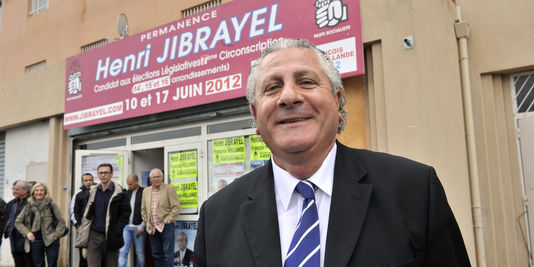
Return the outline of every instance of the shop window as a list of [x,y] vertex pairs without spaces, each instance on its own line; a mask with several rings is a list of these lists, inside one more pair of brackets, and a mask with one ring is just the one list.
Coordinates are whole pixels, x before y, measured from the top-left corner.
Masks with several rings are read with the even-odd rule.
[[44,61],[40,61],[36,63],[29,65],[25,67],[25,72],[29,72],[37,69],[42,67],[46,65],[46,60],[42,60]]
[[528,73],[524,73],[512,76],[513,88],[517,114],[518,113],[534,112],[534,72],[530,72]]
[[81,52],[85,52],[92,49],[102,46],[107,45],[108,43],[108,39],[104,39],[82,46],[81,48]]
[[30,15],[36,15],[48,9],[49,2],[47,1],[49,0],[31,0],[31,9],[29,12]]
[[125,146],[126,144],[126,138],[121,138],[117,139],[109,140],[99,142],[91,143],[89,143],[79,148],[90,150],[103,149],[108,148]]
[[219,133],[224,132],[251,128],[253,120],[251,119],[246,119],[248,120],[243,120],[227,122],[223,123],[213,124],[207,126],[207,130],[208,134]]
[[208,141],[208,193],[210,196],[230,183],[241,176],[253,170],[266,164],[272,154],[259,135],[253,135],[247,135],[213,139]]
[[204,11],[211,8],[221,5],[221,0],[214,0],[188,9],[182,11],[182,15],[185,17],[187,17]]
[[135,136],[132,136],[131,141],[132,144],[138,144],[157,141],[167,140],[177,138],[181,138],[194,136],[201,135],[201,127],[194,127],[190,128],[169,131],[156,133],[147,134]]

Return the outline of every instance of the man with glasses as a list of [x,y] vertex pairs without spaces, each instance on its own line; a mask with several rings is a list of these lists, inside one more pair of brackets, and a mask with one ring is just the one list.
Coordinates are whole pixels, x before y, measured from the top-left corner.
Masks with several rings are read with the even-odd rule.
[[14,226],[14,222],[15,220],[27,203],[27,199],[32,187],[30,183],[18,180],[13,183],[12,190],[14,198],[7,205],[5,218],[9,218],[7,222],[6,221],[5,237],[10,239],[11,249],[12,255],[14,259],[16,267],[33,267],[33,261],[30,253],[26,253],[24,245],[25,243],[25,238]]
[[143,192],[141,211],[142,218],[146,225],[146,230],[148,234],[153,255],[157,266],[163,266],[172,267],[174,262],[173,258],[174,254],[175,222],[180,210],[179,199],[174,188],[171,186],[163,183],[163,175],[160,169],[154,168],[149,175],[151,186],[146,188]]
[[102,263],[108,267],[118,266],[119,249],[124,245],[123,234],[123,229],[128,223],[130,212],[131,211],[128,199],[126,193],[119,184],[111,180],[113,173],[113,168],[111,164],[107,163],[103,163],[98,166],[97,171],[100,184],[91,186],[87,203],[82,220],[81,224],[78,229],[78,236],[76,242],[76,247],[83,248],[87,248],[87,261],[89,267],[99,267]]

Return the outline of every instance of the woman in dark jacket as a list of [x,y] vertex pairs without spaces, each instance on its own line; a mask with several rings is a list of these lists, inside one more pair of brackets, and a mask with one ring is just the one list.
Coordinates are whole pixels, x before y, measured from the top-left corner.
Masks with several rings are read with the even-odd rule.
[[26,252],[31,252],[34,263],[36,267],[45,266],[45,254],[48,263],[48,267],[57,267],[59,248],[59,239],[65,231],[65,222],[58,206],[54,203],[48,195],[48,189],[46,185],[41,183],[37,183],[32,190],[27,204],[15,221],[15,226],[20,233],[26,237],[25,244],[25,248]]

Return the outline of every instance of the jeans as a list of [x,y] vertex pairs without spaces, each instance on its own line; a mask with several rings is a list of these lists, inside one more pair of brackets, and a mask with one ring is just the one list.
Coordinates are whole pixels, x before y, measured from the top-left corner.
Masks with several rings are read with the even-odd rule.
[[152,251],[152,254],[155,260],[155,266],[162,267],[173,267],[174,263],[174,251],[175,227],[173,223],[169,223],[164,225],[164,229],[161,233],[154,229],[155,233],[154,235],[149,235],[149,239]]
[[45,253],[46,255],[46,259],[49,267],[57,267],[58,256],[59,250],[59,240],[56,240],[47,247],[45,247],[43,240],[34,240],[31,244],[31,252],[34,264],[35,267],[45,267]]
[[144,253],[144,243],[145,235],[144,231],[140,236],[137,236],[137,227],[133,226],[126,226],[123,230],[124,246],[120,249],[119,254],[119,267],[126,267],[127,265],[129,251],[133,239],[135,246],[135,252],[137,260],[136,267],[144,267],[145,260]]

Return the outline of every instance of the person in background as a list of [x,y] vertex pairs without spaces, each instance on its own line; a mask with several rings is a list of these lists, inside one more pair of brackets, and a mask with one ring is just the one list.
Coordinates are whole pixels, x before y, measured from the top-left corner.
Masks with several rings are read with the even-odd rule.
[[193,251],[191,251],[188,247],[187,249],[188,239],[187,234],[182,231],[178,233],[177,237],[178,251],[174,253],[175,262],[175,266],[192,266],[193,255]]
[[[31,191],[28,203],[21,212],[15,221],[15,226],[20,233],[27,238],[24,245],[26,253],[31,253],[35,267],[56,267],[59,253],[59,240],[66,228],[65,221],[57,204],[53,202],[49,195],[48,187],[42,183],[36,183]],[[46,265],[45,262],[45,254],[46,256]]]
[[87,259],[89,267],[100,267],[103,262],[106,267],[118,266],[119,249],[124,245],[123,234],[123,229],[128,223],[128,219],[130,215],[130,207],[126,193],[119,184],[111,180],[113,176],[113,168],[111,164],[107,163],[101,163],[97,169],[98,175],[101,183],[97,185],[91,186],[87,203],[81,223],[78,229],[78,234],[75,246],[79,248],[87,248]]
[[137,267],[144,267],[145,259],[144,253],[145,229],[145,224],[142,219],[141,214],[141,204],[143,192],[143,188],[139,184],[139,177],[135,174],[130,174],[127,179],[128,190],[127,191],[127,197],[129,201],[131,209],[129,220],[129,224],[124,228],[123,233],[124,245],[119,252],[119,267],[126,267],[128,259],[129,250],[133,240],[135,247],[135,253],[137,261],[136,264]]
[[12,191],[15,198],[8,203],[6,209],[6,218],[8,218],[7,223],[6,221],[5,238],[10,238],[11,251],[16,267],[34,267],[31,254],[26,252],[24,247],[25,245],[25,238],[15,227],[15,220],[27,203],[27,199],[32,188],[30,183],[18,180],[13,183]]
[[[84,209],[87,203],[87,198],[88,200],[90,186],[94,184],[94,179],[92,173],[84,173],[81,179],[82,185],[79,189],[73,196],[70,204],[71,212],[71,221],[77,230],[82,219]],[[79,267],[87,267],[87,261],[83,254],[83,248],[79,248]]]
[[[7,210],[6,211],[7,205],[3,198],[0,198],[0,227],[2,234],[5,230],[5,228],[8,218],[6,218],[6,214]],[[1,246],[3,238],[0,238],[0,246]]]
[[150,244],[155,261],[155,265],[159,267],[165,266],[172,267],[174,262],[173,261],[175,232],[175,222],[180,210],[179,199],[175,189],[171,186],[163,183],[163,172],[156,168],[151,170],[149,177],[152,185],[144,189],[141,210],[142,218],[146,225],[146,229],[149,236]]

